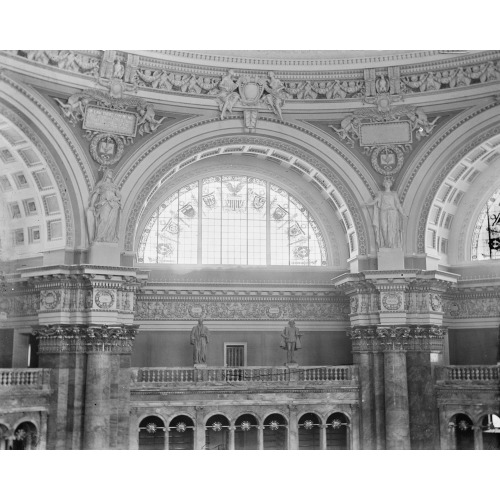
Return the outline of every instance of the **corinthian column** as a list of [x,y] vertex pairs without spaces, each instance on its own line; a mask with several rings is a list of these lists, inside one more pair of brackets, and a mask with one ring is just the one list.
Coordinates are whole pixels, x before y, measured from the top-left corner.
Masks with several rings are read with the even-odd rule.
[[108,449],[110,445],[110,422],[112,407],[110,393],[113,372],[112,367],[112,356],[131,352],[135,331],[126,327],[108,327],[104,326],[86,328],[86,335],[85,339],[87,355],[87,364],[84,421],[84,436],[83,445],[84,449]]
[[407,450],[411,448],[410,441],[410,433],[408,387],[406,365],[406,354],[405,349],[410,327],[377,327],[377,333],[380,343],[384,350],[384,369],[385,399],[386,449],[393,450]]

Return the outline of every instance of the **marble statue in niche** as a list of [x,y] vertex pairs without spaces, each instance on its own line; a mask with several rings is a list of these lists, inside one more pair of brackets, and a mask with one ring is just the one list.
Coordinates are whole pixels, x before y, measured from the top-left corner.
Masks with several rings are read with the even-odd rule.
[[397,193],[391,190],[393,180],[391,176],[386,176],[383,181],[384,191],[380,190],[374,200],[365,204],[365,206],[373,206],[372,224],[373,224],[375,235],[378,248],[402,248],[403,240],[403,230],[406,215],[400,203]]
[[284,329],[281,335],[281,339],[280,348],[287,350],[287,364],[295,363],[294,356],[295,351],[302,348],[301,341],[301,337],[302,335],[299,330],[295,325],[295,320],[290,320],[287,325]]
[[121,194],[118,187],[113,181],[113,173],[111,169],[107,169],[104,174],[102,179],[97,183],[90,195],[89,206],[87,210],[87,221],[89,242],[101,242],[114,243],[118,242],[118,236],[119,218],[121,207]]
[[200,364],[206,364],[207,348],[209,341],[209,329],[203,325],[203,320],[199,319],[197,325],[193,327],[191,332],[190,341],[193,346],[193,361],[195,365]]

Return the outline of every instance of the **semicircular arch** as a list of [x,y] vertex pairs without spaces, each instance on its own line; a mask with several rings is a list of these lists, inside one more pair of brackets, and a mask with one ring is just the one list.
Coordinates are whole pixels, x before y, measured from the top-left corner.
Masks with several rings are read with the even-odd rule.
[[[369,199],[377,188],[374,180],[365,178],[362,173],[354,175],[350,165],[330,147],[323,143],[310,138],[303,133],[283,126],[279,130],[286,129],[284,134],[272,129],[273,137],[268,137],[264,129],[260,134],[242,135],[240,127],[229,126],[225,130],[215,129],[212,123],[200,126],[199,132],[195,137],[191,129],[175,138],[175,143],[168,151],[163,147],[150,147],[150,154],[144,151],[137,153],[137,157],[131,158],[129,164],[123,166],[117,177],[125,202],[121,231],[124,236],[124,252],[133,252],[138,225],[148,202],[160,186],[180,170],[208,156],[249,153],[262,156],[278,163],[287,170],[294,168],[317,189],[325,199],[331,199],[331,204],[349,219],[356,234],[353,254],[367,255],[373,244],[373,240],[370,236],[371,227],[360,207],[360,200]],[[232,149],[243,148],[243,150],[228,151]],[[262,151],[249,152],[250,149]],[[142,158],[138,164],[138,158]]]

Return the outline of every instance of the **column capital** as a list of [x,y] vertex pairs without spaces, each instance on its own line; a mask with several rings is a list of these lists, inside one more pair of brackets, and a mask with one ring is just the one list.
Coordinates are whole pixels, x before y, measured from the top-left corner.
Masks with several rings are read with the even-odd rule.
[[130,325],[116,325],[111,326],[103,325],[43,325],[34,327],[33,335],[37,337],[39,341],[39,352],[44,354],[68,352],[83,353],[104,352],[121,353],[126,354],[131,352],[138,327]]
[[366,326],[352,327],[347,330],[347,334],[352,340],[354,352],[404,351],[440,351],[443,347],[443,339],[447,329],[439,325],[392,325],[380,326]]

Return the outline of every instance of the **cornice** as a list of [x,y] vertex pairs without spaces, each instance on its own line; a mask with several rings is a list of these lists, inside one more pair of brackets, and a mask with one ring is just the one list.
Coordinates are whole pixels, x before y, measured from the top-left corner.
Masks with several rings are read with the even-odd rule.
[[[468,68],[498,59],[500,51],[479,51],[458,55],[447,55],[439,51],[416,51],[411,53],[379,55],[368,57],[364,55],[354,58],[330,59],[291,59],[286,57],[288,51],[283,51],[283,57],[263,58],[241,57],[203,54],[187,51],[116,51],[116,57],[128,65],[128,57],[136,59],[132,71],[143,70],[162,71],[187,76],[220,78],[230,69],[235,69],[238,74],[246,74],[265,73],[271,70],[280,72],[278,76],[285,83],[309,81],[364,80],[366,71],[372,71],[379,75],[388,75],[390,68],[396,68],[402,77],[420,73],[447,71],[464,67]],[[17,51],[3,51],[1,55],[14,63],[12,66],[18,71],[30,73],[29,68],[43,68],[55,73],[73,75],[84,80],[94,80],[105,51],[65,51],[77,56],[93,57],[99,65],[94,69],[61,69],[56,65],[27,59],[26,55],[17,55]],[[184,91],[153,88],[144,81],[145,87],[154,93],[170,95],[185,95],[201,100],[213,100],[213,95],[191,93]],[[451,88],[412,93],[411,95],[442,95],[457,89]],[[330,101],[361,101],[363,96],[344,99],[314,99],[321,102]],[[472,82],[468,86],[486,85],[491,82]],[[301,101],[311,101],[311,99],[301,99]]]
[[[143,389],[131,387],[131,396],[154,396],[191,395],[195,394],[202,395],[212,394],[216,395],[223,394],[235,394],[239,393],[250,394],[272,394],[278,392],[281,394],[293,394],[297,393],[306,394],[316,393],[320,394],[331,393],[351,393],[356,396],[356,401],[359,389],[358,385],[350,387],[335,386],[331,381],[324,384],[320,382],[306,382],[307,387],[292,387],[294,388],[283,387],[289,383],[273,383],[273,387],[267,387],[263,381],[256,386],[248,387],[246,382],[239,387],[236,382],[223,384],[224,388],[231,384],[234,389],[221,389],[222,385],[207,386],[205,390],[198,387],[195,389],[180,389],[178,388],[167,390],[164,387],[156,389]],[[327,384],[328,388],[320,387]]]

